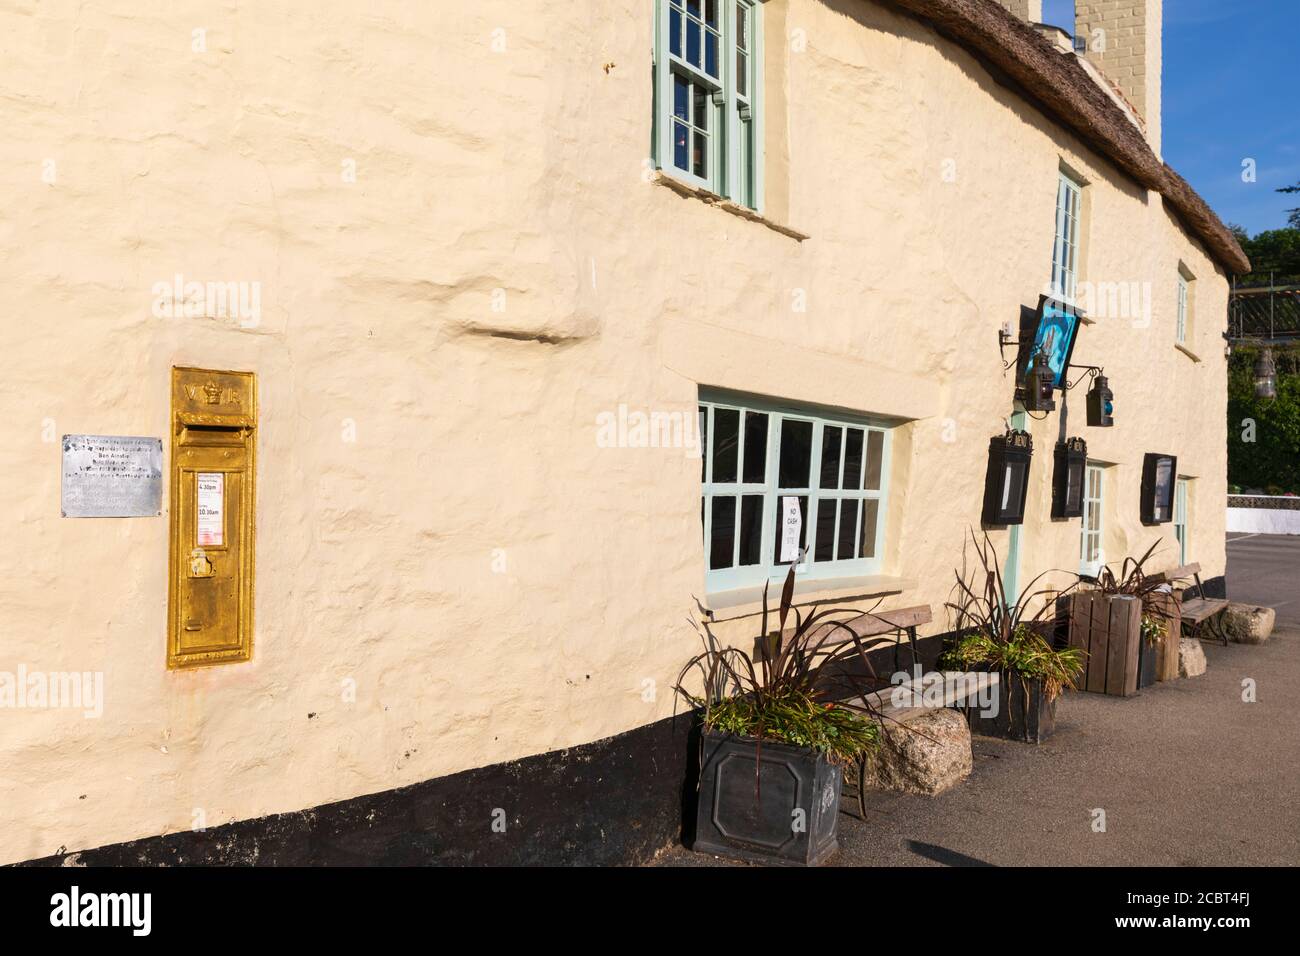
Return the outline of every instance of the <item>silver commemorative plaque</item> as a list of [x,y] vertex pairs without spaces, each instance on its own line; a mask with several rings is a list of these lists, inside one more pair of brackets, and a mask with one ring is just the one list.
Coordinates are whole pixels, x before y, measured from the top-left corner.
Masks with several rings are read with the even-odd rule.
[[161,515],[162,483],[162,442],[160,438],[116,436],[64,435],[62,441],[62,481],[61,508],[63,517],[146,517]]

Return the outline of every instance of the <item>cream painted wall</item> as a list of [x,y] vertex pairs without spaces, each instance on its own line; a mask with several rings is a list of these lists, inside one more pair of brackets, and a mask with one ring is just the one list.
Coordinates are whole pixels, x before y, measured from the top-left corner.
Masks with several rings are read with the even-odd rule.
[[[702,587],[697,460],[681,449],[598,448],[597,415],[619,408],[691,412],[699,385],[753,388],[909,418],[896,439],[886,571],[918,583],[890,603],[942,605],[968,524],[978,524],[987,444],[1009,412],[1013,381],[1001,372],[995,335],[1048,281],[1057,170],[1063,161],[1090,180],[1084,280],[1152,282],[1152,323],[1102,319],[1082,332],[1075,359],[1105,366],[1118,400],[1116,429],[1082,429],[1082,388],[1071,410],[1095,457],[1114,462],[1106,518],[1108,556],[1144,549],[1159,532],[1137,523],[1141,453],[1174,452],[1194,482],[1191,553],[1209,576],[1224,571],[1226,278],[1159,203],[988,76],[970,56],[920,25],[865,0],[772,0],[768,5],[768,213],[811,237],[802,242],[660,186],[649,177],[651,17],[649,0],[573,4],[321,2],[308,18],[276,4],[116,3],[91,7],[65,2],[9,4],[0,16],[2,102],[0,268],[8,297],[0,443],[0,669],[103,671],[103,717],[55,710],[0,711],[0,863],[187,828],[311,806],[609,736],[673,713],[671,683],[698,640],[685,622]],[[174,673],[165,669],[167,518],[74,520],[59,518],[59,434],[167,435],[171,365],[256,370],[260,393],[256,638],[252,663]],[[180,274],[192,280],[260,282],[261,323],[152,315],[153,284]],[[1023,569],[1077,564],[1079,523],[1047,520],[1054,417],[1033,427],[1037,448]],[[1192,358],[1173,348],[1175,276],[1180,260],[1196,276]],[[753,617],[721,628],[737,641],[753,635]],[[195,29],[206,28],[206,53],[191,50]]]

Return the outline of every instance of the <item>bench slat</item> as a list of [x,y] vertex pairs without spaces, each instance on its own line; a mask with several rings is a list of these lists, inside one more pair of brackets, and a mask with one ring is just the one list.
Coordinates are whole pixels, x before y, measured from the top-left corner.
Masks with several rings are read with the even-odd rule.
[[1180,609],[1182,618],[1194,624],[1201,622],[1225,609],[1229,602],[1221,599],[1192,599],[1181,602]]
[[1168,583],[1178,580],[1192,578],[1199,575],[1201,569],[1199,563],[1193,563],[1186,565],[1180,566],[1152,575],[1153,579],[1163,583]]
[[[932,619],[931,609],[927,604],[908,608],[862,613],[856,617],[839,619],[838,624],[849,628],[861,640],[929,623]],[[849,642],[853,639],[846,635],[841,627],[828,622],[815,628],[809,636],[810,643],[814,645],[829,633],[838,632],[836,636],[828,638],[822,646],[832,647]],[[794,627],[788,627],[780,633],[783,643],[794,636]]]
[[[897,686],[904,689],[901,706],[895,707],[892,701],[895,687],[886,688],[866,695],[872,706],[884,717],[904,722],[933,708],[923,703],[924,685],[910,680]],[[943,695],[943,707],[953,707],[970,703],[986,687],[996,696],[1000,675],[992,672],[979,672],[969,676],[955,672],[945,672],[945,681]],[[959,684],[954,678],[962,678]]]

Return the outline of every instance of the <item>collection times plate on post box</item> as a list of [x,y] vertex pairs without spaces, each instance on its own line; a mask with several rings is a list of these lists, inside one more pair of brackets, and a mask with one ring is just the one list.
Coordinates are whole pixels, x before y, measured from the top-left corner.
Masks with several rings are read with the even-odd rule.
[[168,667],[179,668],[250,660],[252,654],[255,510],[254,505],[257,413],[255,377],[251,372],[174,368],[172,374],[172,426]]

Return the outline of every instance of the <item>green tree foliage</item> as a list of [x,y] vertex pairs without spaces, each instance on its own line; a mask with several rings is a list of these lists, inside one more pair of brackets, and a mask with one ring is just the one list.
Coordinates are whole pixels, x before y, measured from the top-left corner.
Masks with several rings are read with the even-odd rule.
[[1268,494],[1300,493],[1300,346],[1274,347],[1275,364],[1277,369],[1277,398],[1270,401],[1260,400],[1254,396],[1254,365],[1260,349],[1247,346],[1235,346],[1229,365],[1228,428],[1228,484],[1244,489],[1261,489]]
[[1251,262],[1253,273],[1238,280],[1240,285],[1261,285],[1267,283],[1271,273],[1275,282],[1280,284],[1300,281],[1300,228],[1287,228],[1265,231],[1248,238],[1238,227],[1234,227],[1234,232]]
[[[1236,345],[1229,366],[1228,425],[1228,485],[1243,489],[1259,489],[1268,494],[1300,493],[1300,345],[1274,346],[1277,398],[1266,402],[1254,396],[1254,365],[1260,349],[1256,346]],[[1252,274],[1238,278],[1239,286],[1262,286],[1270,282],[1290,287],[1300,282],[1300,208],[1288,210],[1289,227],[1261,232],[1251,238],[1239,225],[1229,227],[1252,262]],[[1300,183],[1276,191],[1288,194],[1300,194]]]
[[[1288,214],[1288,221],[1292,228],[1296,229],[1300,229],[1300,207],[1295,209],[1287,210]],[[1281,193],[1292,194],[1300,193],[1300,183],[1276,190]]]
[[[1291,283],[1300,282],[1300,207],[1287,210],[1289,227],[1260,232],[1253,237],[1249,236],[1243,228],[1235,224],[1228,226],[1251,261],[1253,273],[1238,280],[1243,285],[1261,285],[1267,283],[1271,275],[1277,283]],[[1300,183],[1275,190],[1285,194],[1300,194]]]

